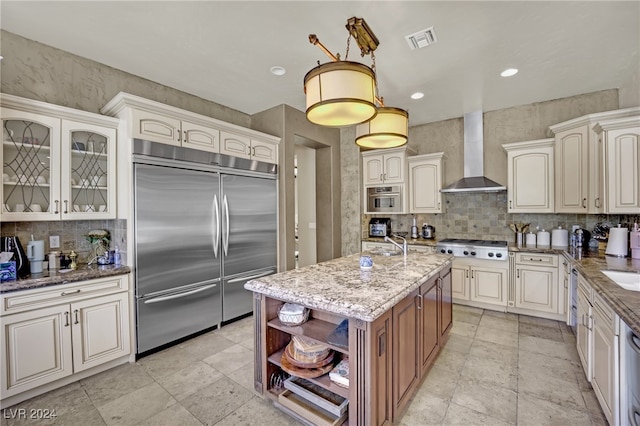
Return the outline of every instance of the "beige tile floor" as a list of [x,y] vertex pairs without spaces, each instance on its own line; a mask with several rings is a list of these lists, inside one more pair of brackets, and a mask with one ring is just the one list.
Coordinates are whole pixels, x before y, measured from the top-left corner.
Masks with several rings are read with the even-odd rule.
[[[455,305],[454,324],[448,343],[436,361],[401,421],[401,425],[503,425],[607,425],[591,387],[584,378],[575,349],[575,338],[564,324],[554,321],[488,311]],[[24,402],[11,408],[56,410],[56,421],[30,421],[39,424],[79,425],[220,425],[291,425],[298,424],[253,392],[253,319],[248,318],[139,360]],[[0,426],[22,425],[29,421],[15,418],[5,411],[2,416]]]

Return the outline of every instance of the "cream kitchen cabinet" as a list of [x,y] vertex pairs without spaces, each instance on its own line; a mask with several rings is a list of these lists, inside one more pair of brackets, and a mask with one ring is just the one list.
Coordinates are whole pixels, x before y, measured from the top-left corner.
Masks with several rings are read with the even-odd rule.
[[[11,397],[11,403],[31,397],[34,393],[28,393],[22,399],[18,395],[89,370],[112,361],[127,362],[130,352],[130,337],[128,275],[102,278],[62,285],[2,294],[0,299],[2,303],[0,314],[0,342],[3,364],[0,388],[3,404]],[[65,380],[60,386],[69,383]]]
[[[517,252],[515,256],[515,273],[513,279],[513,284],[510,288],[509,311],[541,317],[560,320],[565,320],[565,285],[560,285],[559,256],[554,254],[548,254]],[[564,275],[561,276],[564,282]]]
[[478,259],[455,258],[453,262],[452,271],[452,294],[454,302],[462,304],[493,309],[506,310],[507,302],[508,276],[508,261],[498,261]]
[[444,168],[444,152],[429,154],[408,157],[409,195],[409,213],[442,213],[442,198],[440,190],[443,184]]
[[512,143],[501,145],[507,153],[508,182],[507,187],[508,213],[554,213],[554,138]]
[[40,221],[86,219],[110,219],[116,217],[116,132],[118,120],[111,118],[37,101],[2,94],[3,143],[1,153],[3,168],[3,182],[0,192],[2,203],[2,219],[17,221]]
[[636,107],[587,115],[551,126],[549,129],[555,138],[555,212],[560,213],[607,213],[604,203],[604,171],[602,167],[602,161],[603,150],[593,126],[599,122],[632,116],[640,114],[640,108]]
[[576,347],[587,381],[592,382],[593,338],[593,316],[591,300],[592,298],[592,289],[584,277],[579,276],[577,290],[578,294],[577,301]]
[[220,131],[215,128],[176,118],[169,115],[159,114],[143,110],[134,110],[132,114],[132,134],[134,138],[152,141],[171,145],[180,146],[217,153],[220,149]]
[[241,158],[256,160],[274,164],[278,163],[278,144],[273,142],[257,140],[248,136],[226,132],[221,132],[221,142],[220,153]]
[[413,153],[408,147],[391,149],[366,151],[361,154],[363,163],[363,183],[365,187],[374,185],[401,184],[405,183],[407,164],[407,157]]
[[244,158],[275,164],[278,162],[278,146],[280,138],[171,106],[126,93],[120,92],[100,110],[104,114],[121,118],[124,124],[120,126],[121,132],[120,138],[130,143],[134,138],[155,142]]
[[593,347],[592,378],[591,382],[595,394],[610,425],[619,425],[619,378],[620,374],[619,357],[619,317],[598,294],[594,292],[593,297],[592,318],[592,341]]
[[640,116],[626,118],[599,122],[594,128],[598,135],[599,144],[604,147],[604,157],[603,166],[605,191],[605,206],[607,213],[616,214],[640,214]]

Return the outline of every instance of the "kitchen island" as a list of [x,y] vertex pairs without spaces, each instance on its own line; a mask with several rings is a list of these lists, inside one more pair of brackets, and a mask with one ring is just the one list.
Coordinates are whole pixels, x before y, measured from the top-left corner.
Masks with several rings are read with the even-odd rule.
[[[277,406],[300,420],[310,421],[313,410],[293,409],[285,400],[287,392],[281,385],[283,375],[283,353],[294,335],[325,345],[334,352],[333,366],[343,358],[349,361],[349,388],[344,388],[331,381],[328,373],[306,380],[349,401],[347,425],[373,425],[390,424],[399,418],[437,355],[446,342],[452,322],[451,289],[451,267],[452,255],[409,253],[405,260],[402,256],[378,256],[370,254],[374,262],[372,270],[361,270],[359,266],[360,253],[249,281],[244,287],[254,292],[255,346],[255,390],[273,401]],[[300,326],[288,326],[279,321],[278,310],[286,301],[305,306],[310,310],[309,320]],[[328,337],[343,320],[348,320],[348,347],[328,343]]]

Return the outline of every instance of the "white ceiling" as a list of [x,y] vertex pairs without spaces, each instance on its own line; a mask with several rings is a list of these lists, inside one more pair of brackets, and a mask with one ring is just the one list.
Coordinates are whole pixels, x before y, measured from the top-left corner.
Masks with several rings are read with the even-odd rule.
[[[386,105],[409,109],[410,126],[451,118],[479,109],[487,111],[607,89],[625,87],[640,79],[640,2],[582,1],[578,2],[392,1],[253,1],[186,1],[4,1],[0,2],[0,27],[10,32],[99,62],[250,114],[284,103],[304,111],[303,77],[313,66],[329,60],[319,49],[308,42],[308,35],[313,32],[328,49],[344,57],[348,33],[344,26],[349,16],[363,17],[381,42],[375,53],[380,94],[384,97]],[[439,42],[421,50],[410,50],[403,36],[433,26]],[[356,44],[352,41],[349,59],[371,65],[370,57],[361,58]],[[507,67],[517,67],[521,71],[512,78],[502,78],[498,74]],[[281,77],[273,76],[268,70],[275,65],[286,67],[287,73]],[[425,98],[416,101],[408,98],[415,91],[425,92]]]

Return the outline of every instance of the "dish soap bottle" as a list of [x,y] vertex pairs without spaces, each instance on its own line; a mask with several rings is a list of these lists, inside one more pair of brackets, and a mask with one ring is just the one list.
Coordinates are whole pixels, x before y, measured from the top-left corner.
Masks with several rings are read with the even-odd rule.
[[113,261],[114,265],[119,266],[121,265],[121,254],[117,245],[115,248],[115,249],[113,257]]

